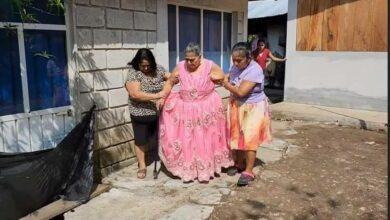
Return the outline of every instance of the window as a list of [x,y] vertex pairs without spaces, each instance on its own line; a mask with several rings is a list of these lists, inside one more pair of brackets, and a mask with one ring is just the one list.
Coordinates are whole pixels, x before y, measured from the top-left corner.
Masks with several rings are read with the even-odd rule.
[[176,34],[177,30],[176,23],[176,6],[170,5],[168,5],[168,37],[169,57],[169,68],[171,72],[175,66],[177,62],[177,50],[176,45],[177,47],[176,38]]
[[65,21],[63,13],[54,8],[49,8],[47,0],[38,0],[27,7],[26,14],[31,15],[29,20],[21,22],[21,16],[16,11],[9,1],[2,1],[0,4],[0,53],[4,55],[0,59],[0,116],[9,115],[66,106],[70,105],[67,69],[66,42],[66,31]]
[[15,113],[23,112],[23,108],[21,79],[19,62],[19,51],[18,46],[17,31],[12,29],[8,30],[0,29],[0,50],[2,55],[0,58],[0,72],[1,70],[0,79],[0,115],[10,114]]
[[221,53],[222,55],[221,46],[221,13],[219,12],[204,10],[203,13],[203,49],[205,57],[206,57],[211,60],[215,63],[219,65],[221,65]]
[[202,48],[202,52],[206,58],[212,60],[223,68],[224,72],[228,72],[230,65],[231,33],[232,18],[231,13],[186,7],[172,5],[168,5],[168,31],[169,53],[169,68],[171,72],[178,62],[184,58],[184,49],[189,42],[194,42],[199,44]]

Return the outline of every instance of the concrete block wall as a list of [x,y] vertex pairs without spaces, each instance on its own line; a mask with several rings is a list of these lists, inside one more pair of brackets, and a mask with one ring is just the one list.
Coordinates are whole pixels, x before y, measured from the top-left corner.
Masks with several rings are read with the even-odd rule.
[[157,0],[75,0],[73,4],[74,20],[73,34],[77,48],[76,57],[76,94],[75,98],[76,114],[81,114],[89,109],[95,102],[97,106],[97,110],[94,159],[99,176],[104,176],[117,169],[136,162],[134,150],[134,137],[127,105],[128,95],[124,87],[127,70],[126,65],[133,57],[139,48],[147,47],[153,50],[156,45],[157,17]]

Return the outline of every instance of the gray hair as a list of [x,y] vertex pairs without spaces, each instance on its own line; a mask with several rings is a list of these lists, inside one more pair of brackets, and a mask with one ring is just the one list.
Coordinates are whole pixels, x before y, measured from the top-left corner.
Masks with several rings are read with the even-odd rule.
[[186,46],[184,53],[185,51],[185,54],[193,52],[191,53],[193,53],[198,56],[202,55],[200,53],[200,46],[198,44],[191,42]]
[[248,43],[246,42],[239,42],[235,44],[232,49],[232,53],[238,51],[239,53],[247,58],[250,58],[251,56],[251,50]]

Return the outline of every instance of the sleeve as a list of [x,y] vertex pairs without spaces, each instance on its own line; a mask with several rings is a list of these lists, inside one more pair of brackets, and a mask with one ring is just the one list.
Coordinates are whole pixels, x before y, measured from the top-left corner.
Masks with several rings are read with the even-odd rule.
[[167,71],[163,66],[159,65],[157,65],[156,70],[157,74],[163,76],[164,76]]
[[266,57],[269,58],[270,51],[267,47],[265,50],[267,51],[265,51],[266,53]]
[[251,66],[244,75],[243,74],[242,80],[245,80],[256,83],[263,83],[264,81],[264,76],[263,71],[260,66],[256,63],[256,64]]
[[127,73],[126,82],[140,81],[136,70],[134,68],[130,67]]

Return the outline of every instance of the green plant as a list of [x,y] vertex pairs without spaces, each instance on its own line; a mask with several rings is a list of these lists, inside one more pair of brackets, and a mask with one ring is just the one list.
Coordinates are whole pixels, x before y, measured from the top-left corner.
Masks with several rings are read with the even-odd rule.
[[56,57],[55,56],[51,54],[46,51],[41,51],[43,52],[35,53],[34,56],[38,56],[48,59]]
[[6,36],[9,37],[13,37],[17,36],[16,30],[17,26],[9,23],[4,25],[3,24],[3,28],[4,28],[6,32]]
[[[34,23],[34,22],[38,23],[39,21],[36,19],[34,14],[28,12],[28,8],[33,6],[34,4],[34,0],[7,0],[11,3],[14,13],[15,13],[19,14],[22,21],[22,22],[27,23]],[[52,12],[51,13],[55,10],[56,14],[59,15],[64,13],[65,11],[63,0],[47,0],[47,6],[48,12]]]
[[57,15],[59,15],[59,14],[64,12],[65,10],[65,8],[62,0],[48,0],[48,9],[52,11],[54,9],[58,10],[57,11]]

